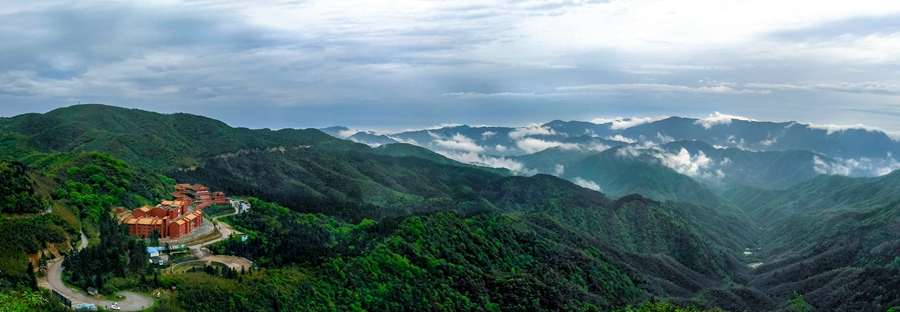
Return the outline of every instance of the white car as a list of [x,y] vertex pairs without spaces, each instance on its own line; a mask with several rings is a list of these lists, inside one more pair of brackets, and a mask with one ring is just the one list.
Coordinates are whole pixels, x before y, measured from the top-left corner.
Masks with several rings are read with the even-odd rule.
[[118,303],[113,303],[110,307],[110,309],[114,310],[118,310],[122,309],[116,304]]

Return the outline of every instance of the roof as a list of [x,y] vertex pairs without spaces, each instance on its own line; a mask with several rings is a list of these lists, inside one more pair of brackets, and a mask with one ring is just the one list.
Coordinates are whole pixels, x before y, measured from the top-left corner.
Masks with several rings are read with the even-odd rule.
[[166,206],[170,206],[175,205],[174,202],[175,201],[163,201],[162,200],[161,205]]
[[135,224],[137,223],[139,219],[131,217],[127,218],[126,218],[123,223],[128,224]]
[[149,212],[152,208],[148,206],[144,206],[140,208],[138,209],[144,212]]
[[151,225],[153,220],[154,219],[148,218],[140,218],[139,220],[138,218],[137,224],[142,225]]
[[183,190],[191,187],[191,185],[186,183],[184,184],[176,184],[175,187],[176,190]]
[[210,190],[205,186],[200,184],[196,184],[192,186],[191,189],[195,191],[208,190]]

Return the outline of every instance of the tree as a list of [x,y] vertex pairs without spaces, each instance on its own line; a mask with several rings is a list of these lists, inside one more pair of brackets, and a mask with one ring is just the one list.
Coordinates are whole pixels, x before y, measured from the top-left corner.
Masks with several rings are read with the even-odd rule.
[[27,281],[28,285],[31,289],[37,289],[38,287],[36,278],[34,274],[35,272],[34,268],[31,262],[29,260],[28,265],[26,272]]
[[170,254],[171,249],[169,244],[167,241],[164,246],[164,250],[166,254]]
[[152,246],[158,246],[160,237],[160,234],[157,229],[155,229],[149,234],[150,244]]
[[796,291],[794,291],[793,295],[795,295],[793,299],[789,300],[789,302],[791,306],[794,311],[805,312],[809,312],[810,310],[805,301],[803,298],[802,294],[801,294]]
[[38,263],[38,267],[41,273],[42,272],[46,272],[48,268],[47,265],[47,259],[46,255],[43,255],[39,258]]

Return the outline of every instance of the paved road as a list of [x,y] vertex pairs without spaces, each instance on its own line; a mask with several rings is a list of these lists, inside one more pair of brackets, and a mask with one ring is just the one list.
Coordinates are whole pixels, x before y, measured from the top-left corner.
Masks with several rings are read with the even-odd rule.
[[88,239],[82,230],[80,233],[81,240],[79,245],[77,248],[78,251],[80,251],[88,246]]
[[[52,288],[58,292],[76,301],[80,301],[94,304],[100,307],[107,307],[113,304],[113,301],[102,300],[85,294],[80,291],[69,288],[62,281],[61,275],[62,273],[62,260],[58,260],[49,265],[47,277],[47,281]],[[139,311],[151,306],[154,302],[152,297],[136,293],[123,291],[118,294],[125,296],[125,300],[117,302],[122,311]],[[78,248],[80,250],[87,246],[87,239],[83,232],[81,234],[81,242]]]
[[[234,230],[233,230],[229,224],[222,222],[218,222],[216,227],[222,235],[215,239],[188,246],[192,251],[194,255],[201,259],[207,256],[201,249],[203,247],[229,238],[231,234],[243,234],[239,232]],[[233,213],[216,217],[212,220],[218,220],[219,218],[228,216],[236,214],[239,212],[237,207],[235,207],[235,212]]]

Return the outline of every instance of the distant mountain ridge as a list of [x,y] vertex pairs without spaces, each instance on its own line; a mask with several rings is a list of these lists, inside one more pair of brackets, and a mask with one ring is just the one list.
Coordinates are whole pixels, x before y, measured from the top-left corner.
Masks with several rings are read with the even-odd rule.
[[330,135],[373,146],[402,142],[421,146],[461,162],[509,169],[519,174],[554,173],[588,157],[617,146],[629,146],[631,155],[648,154],[658,159],[660,163],[698,180],[719,191],[747,186],[769,189],[783,189],[821,174],[834,174],[856,177],[880,176],[900,168],[900,163],[893,157],[900,152],[900,135],[862,126],[846,127],[812,125],[793,122],[761,122],[717,113],[707,118],[672,117],[656,120],[624,119],[599,123],[555,120],[544,124],[519,127],[474,127],[459,125],[387,134],[352,130],[343,126],[321,129]]

